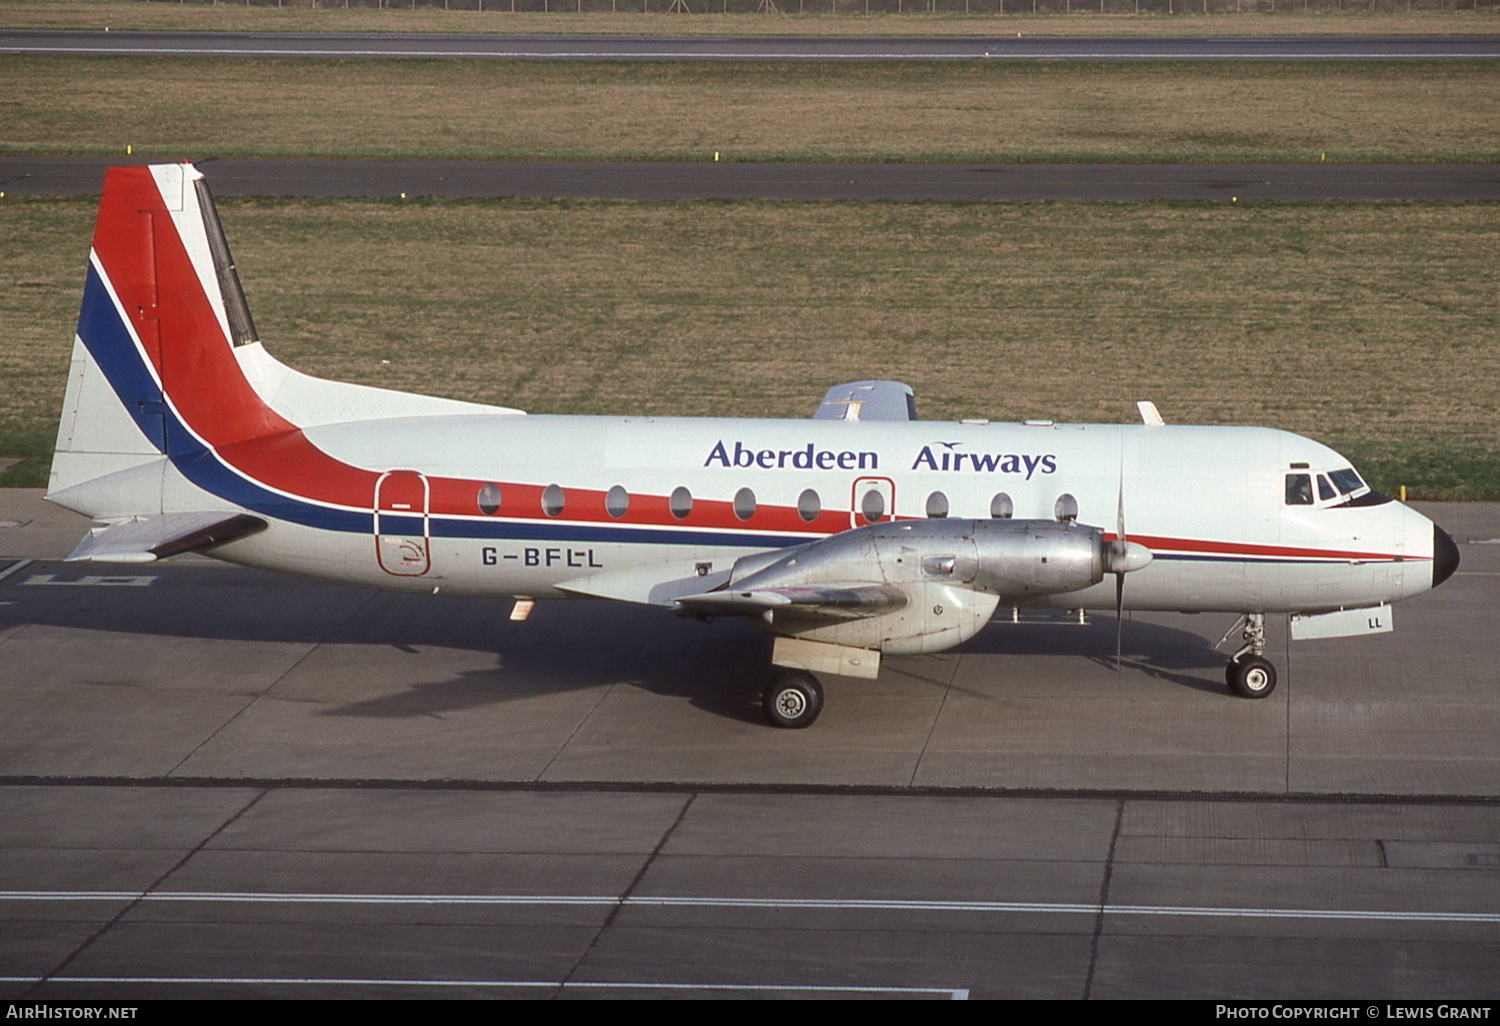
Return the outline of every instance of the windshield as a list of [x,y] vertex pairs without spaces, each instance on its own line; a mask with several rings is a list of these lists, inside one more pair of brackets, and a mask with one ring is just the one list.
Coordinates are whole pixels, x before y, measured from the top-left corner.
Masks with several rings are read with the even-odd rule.
[[1339,470],[1332,471],[1329,475],[1335,485],[1341,493],[1347,495],[1365,487],[1364,483],[1356,472],[1351,467]]

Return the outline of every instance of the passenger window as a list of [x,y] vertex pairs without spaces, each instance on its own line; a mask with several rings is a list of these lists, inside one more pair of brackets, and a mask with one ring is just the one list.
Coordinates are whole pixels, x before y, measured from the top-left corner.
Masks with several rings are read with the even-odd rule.
[[1286,478],[1285,491],[1285,505],[1313,505],[1311,477],[1307,474],[1287,474]]
[[1333,487],[1329,482],[1326,477],[1320,474],[1317,479],[1320,500],[1327,501],[1334,499],[1337,494]]
[[741,521],[749,520],[755,513],[757,504],[754,492],[748,486],[737,490],[733,500],[733,513]]
[[1006,493],[1002,492],[996,494],[992,499],[990,506],[990,516],[995,519],[1009,519],[1013,517],[1014,509],[1011,497]]
[[486,483],[479,490],[477,497],[477,504],[481,513],[487,516],[491,516],[498,512],[501,504],[501,493],[499,487],[492,483]]
[[881,492],[875,488],[867,490],[861,500],[861,513],[864,520],[871,524],[879,522],[885,516],[885,499]]
[[810,523],[816,520],[821,511],[821,502],[818,493],[812,489],[806,489],[799,496],[797,506],[799,516],[806,522]]
[[557,517],[562,513],[564,506],[564,492],[555,482],[546,487],[542,493],[541,502],[542,510],[547,517]]
[[618,519],[624,516],[628,510],[629,502],[629,496],[627,491],[623,486],[617,485],[611,488],[606,495],[605,502],[606,512],[613,518]]
[[1054,516],[1057,521],[1062,522],[1076,521],[1079,514],[1076,498],[1069,493],[1063,493],[1056,501],[1054,507]]
[[682,485],[673,490],[669,499],[669,511],[673,517],[680,520],[688,517],[692,510],[693,499],[689,490]]
[[946,518],[949,514],[949,504],[946,495],[940,491],[935,491],[929,495],[926,504],[926,517],[933,519],[939,519]]

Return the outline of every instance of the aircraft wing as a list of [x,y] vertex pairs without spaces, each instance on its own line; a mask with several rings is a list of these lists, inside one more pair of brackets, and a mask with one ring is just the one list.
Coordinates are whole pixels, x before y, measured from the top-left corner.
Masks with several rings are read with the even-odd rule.
[[263,530],[268,524],[261,518],[244,513],[230,514],[223,511],[170,513],[142,517],[91,529],[66,558],[67,562],[93,561],[115,563],[144,563],[229,542]]
[[675,605],[686,612],[708,615],[783,613],[802,618],[848,620],[873,616],[898,609],[906,604],[906,596],[896,588],[880,585],[848,583],[745,589],[727,589],[676,598]]
[[860,421],[917,421],[914,393],[910,386],[900,382],[887,380],[865,380],[835,385],[827,391],[812,419]]

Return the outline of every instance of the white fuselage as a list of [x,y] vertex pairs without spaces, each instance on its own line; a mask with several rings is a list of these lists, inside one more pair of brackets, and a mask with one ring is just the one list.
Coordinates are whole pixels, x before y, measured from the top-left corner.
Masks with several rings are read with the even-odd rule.
[[[860,501],[872,489],[896,519],[927,517],[930,501],[950,518],[987,518],[1003,492],[1016,519],[1052,520],[1067,495],[1076,501],[1077,521],[1113,531],[1122,506],[1127,537],[1150,548],[1155,560],[1131,576],[1125,604],[1132,609],[1310,611],[1374,605],[1430,588],[1433,524],[1404,505],[1286,504],[1285,478],[1293,464],[1306,464],[1313,474],[1349,466],[1322,444],[1284,432],[1259,428],[448,415],[334,424],[304,429],[309,442],[339,461],[375,472],[411,472],[410,481],[469,481],[470,502],[439,501],[432,486],[411,488],[409,511],[373,518],[370,533],[315,529],[290,518],[217,553],[227,559],[303,574],[403,590],[545,597],[580,591],[559,586],[667,563],[709,564],[717,572],[746,554],[808,542],[866,522]],[[377,556],[376,534],[425,543],[426,559],[405,568]],[[1112,608],[1115,586],[1108,580],[1091,588],[1037,601],[1068,608]],[[664,508],[673,491],[686,488],[693,508],[680,520]],[[562,510],[548,517],[536,493],[552,484],[561,489]],[[822,508],[814,524],[797,515],[799,498],[811,489]],[[617,518],[598,501],[615,487],[629,499]],[[478,484],[496,484],[499,509],[480,510]],[[732,507],[741,489],[753,491],[754,511],[742,520]],[[202,496],[188,494],[183,508],[202,508]]]

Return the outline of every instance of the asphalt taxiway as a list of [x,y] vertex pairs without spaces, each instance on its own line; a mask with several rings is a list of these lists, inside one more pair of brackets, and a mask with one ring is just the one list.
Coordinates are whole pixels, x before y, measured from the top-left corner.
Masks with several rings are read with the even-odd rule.
[[736,621],[696,624],[651,610],[593,602],[542,603],[526,623],[510,623],[504,602],[380,593],[270,575],[193,558],[142,568],[60,563],[86,525],[27,491],[0,491],[0,994],[32,997],[501,995],[530,996],[712,995],[1358,997],[1496,998],[1500,933],[1500,506],[1423,506],[1459,540],[1463,564],[1443,588],[1395,607],[1395,634],[1293,645],[1273,632],[1281,687],[1262,702],[1230,697],[1214,647],[1228,617],[1137,614],[1125,624],[1123,672],[1112,669],[1114,621],[993,624],[967,646],[938,656],[889,659],[877,682],[827,677],[828,708],[813,729],[787,732],[763,726],[755,699],[765,673],[766,638]]
[[376,33],[266,33],[0,29],[0,53],[94,55],[195,56],[265,58],[454,59],[665,61],[908,61],[912,60],[1119,61],[1487,60],[1500,57],[1500,36],[1431,35],[1427,36],[1105,37],[915,36],[732,36],[428,34]]
[[[429,160],[218,158],[187,154],[209,176],[216,195],[606,198],[647,201],[705,199],[952,201],[1090,200],[1095,201],[1197,200],[1226,202],[1232,199],[1290,201],[1342,200],[1489,201],[1500,199],[1500,167],[1488,164],[906,164]],[[98,195],[107,166],[148,162],[139,158],[0,155],[0,190],[14,195]]]

